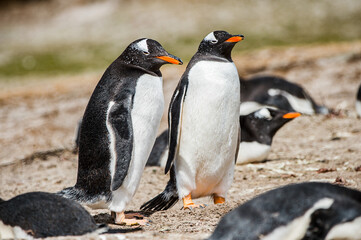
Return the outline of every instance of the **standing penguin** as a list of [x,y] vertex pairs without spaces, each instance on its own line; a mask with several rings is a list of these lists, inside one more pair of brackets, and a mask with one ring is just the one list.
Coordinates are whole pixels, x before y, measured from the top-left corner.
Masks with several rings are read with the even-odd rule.
[[184,210],[205,206],[193,204],[192,198],[197,198],[212,195],[215,203],[224,203],[227,192],[233,180],[233,175],[237,152],[239,137],[240,84],[237,69],[231,58],[231,52],[236,43],[244,39],[243,35],[232,35],[224,31],[214,31],[207,35],[202,41],[197,52],[190,61],[172,97],[169,109],[168,123],[169,129],[169,151],[165,174],[171,169],[170,179],[164,191],[153,199],[143,205],[141,209],[150,211],[165,210],[174,205],[179,199],[183,199]]
[[165,51],[157,41],[143,38],[135,41],[128,46],[125,50],[107,69],[93,92],[84,114],[81,125],[79,143],[79,156],[77,181],[74,187],[66,188],[58,193],[63,196],[88,205],[94,208],[109,208],[115,216],[115,223],[144,224],[144,221],[129,218],[124,213],[124,209],[135,193],[137,188],[148,157],[154,143],[164,108],[164,100],[162,88],[162,76],[159,69],[165,63],[182,64],[181,60]]

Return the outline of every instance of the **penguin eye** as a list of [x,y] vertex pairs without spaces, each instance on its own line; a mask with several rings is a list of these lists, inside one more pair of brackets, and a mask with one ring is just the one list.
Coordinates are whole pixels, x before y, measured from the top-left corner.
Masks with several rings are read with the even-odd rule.
[[213,44],[215,44],[219,41],[217,40],[211,40],[212,45]]
[[151,54],[149,52],[145,51],[143,51],[143,54],[147,55]]

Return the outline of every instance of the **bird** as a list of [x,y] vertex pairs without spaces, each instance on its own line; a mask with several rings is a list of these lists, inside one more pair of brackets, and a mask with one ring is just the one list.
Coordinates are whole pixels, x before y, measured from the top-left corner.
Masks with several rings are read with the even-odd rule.
[[0,239],[23,239],[42,238],[58,236],[81,235],[94,232],[99,233],[107,232],[108,228],[105,224],[97,225],[91,215],[77,202],[64,198],[52,193],[42,192],[31,192],[19,195],[7,201],[0,199]]
[[361,85],[360,83],[356,97],[356,112],[358,116],[358,118],[361,118]]
[[[259,162],[266,160],[271,150],[271,145],[273,141],[273,138],[277,131],[288,122],[300,116],[301,114],[297,112],[289,112],[276,109],[263,108],[247,115],[240,115],[239,119],[240,125],[241,139],[239,147],[239,152],[237,160],[237,164],[241,164]],[[168,129],[166,129],[157,137],[147,162],[146,166],[160,166],[164,168],[166,163],[168,151]]]
[[240,115],[246,115],[254,111],[264,107],[271,107],[291,112],[297,112],[308,115],[321,114],[326,115],[331,112],[327,107],[318,105],[307,92],[307,91],[297,84],[278,76],[267,75],[265,76],[258,76],[247,79],[240,78],[241,84],[241,100]]
[[116,224],[124,224],[128,225],[139,224],[143,225],[147,223],[147,219],[138,219],[145,216],[138,214],[125,214],[124,211],[127,205],[132,199],[138,187],[149,154],[154,143],[164,108],[164,99],[162,85],[162,75],[159,68],[164,64],[169,63],[182,65],[181,59],[168,53],[156,40],[145,38],[141,38],[129,44],[120,56],[107,68],[92,94],[83,116],[79,132],[78,174],[75,186],[63,189],[58,194],[87,205],[93,208],[109,208]]
[[179,199],[183,199],[183,209],[203,208],[205,204],[195,204],[192,199],[204,196],[212,196],[215,204],[225,203],[226,194],[233,180],[233,174],[237,153],[239,137],[239,125],[240,87],[238,71],[231,57],[231,52],[236,43],[244,39],[244,35],[232,35],[225,31],[213,31],[202,40],[196,53],[191,59],[174,92],[169,106],[168,117],[169,139],[169,150],[165,172],[166,174],[170,169],[170,179],[164,191],[154,198],[141,206],[141,210],[148,211],[164,210],[173,206]]
[[237,160],[237,164],[244,164],[248,163],[261,162],[266,160],[271,150],[273,138],[278,130],[288,122],[300,116],[301,114],[297,112],[290,112],[276,109],[264,108],[260,109],[247,115],[240,115],[241,136],[241,140],[239,148],[239,152]]
[[288,240],[309,239],[361,239],[360,235],[361,221],[361,192],[353,189],[328,183],[314,182],[305,182],[301,183],[288,185],[271,190],[256,197],[246,202],[222,217],[214,231],[208,240],[234,240],[243,239],[247,240],[270,239]]

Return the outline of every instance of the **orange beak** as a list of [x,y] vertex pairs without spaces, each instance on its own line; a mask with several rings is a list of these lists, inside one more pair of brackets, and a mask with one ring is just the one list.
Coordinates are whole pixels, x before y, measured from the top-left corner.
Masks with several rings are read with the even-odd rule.
[[173,64],[181,65],[184,63],[179,59],[180,60],[167,56],[159,56],[155,58],[158,58],[165,61]]
[[238,42],[243,40],[244,38],[244,36],[234,36],[230,38],[225,41],[226,42]]
[[300,116],[301,116],[301,114],[297,112],[289,112],[291,113],[287,113],[283,115],[283,118],[287,119],[291,119],[296,118]]

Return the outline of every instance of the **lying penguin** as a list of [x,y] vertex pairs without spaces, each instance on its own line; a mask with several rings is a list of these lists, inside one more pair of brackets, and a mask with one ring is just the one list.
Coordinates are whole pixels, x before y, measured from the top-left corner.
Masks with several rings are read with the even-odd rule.
[[262,76],[258,77],[254,77],[246,80],[240,78],[241,84],[241,100],[240,115],[246,115],[263,107],[271,107],[280,109],[291,112],[299,112],[302,114],[314,115],[312,114],[328,114],[329,112],[328,108],[317,104],[307,92],[299,85],[295,83],[292,83],[283,78],[275,76]]
[[[241,139],[237,161],[238,164],[242,164],[254,162],[260,162],[266,160],[269,154],[274,136],[278,130],[288,122],[301,115],[300,113],[294,112],[287,112],[282,110],[263,108],[259,110],[239,118],[241,128]],[[157,138],[147,162],[147,166],[158,166],[165,167],[168,153],[168,130],[164,130]]]
[[15,197],[7,201],[0,200],[0,239],[23,239],[42,238],[58,236],[81,235],[94,232],[99,233],[105,232],[109,229],[104,225],[97,225],[91,215],[79,204],[71,200],[50,193],[42,192],[30,192]]
[[257,240],[259,239],[268,240],[328,239],[361,239],[361,192],[359,191],[340,186],[327,183],[309,182],[281,187],[264,193],[241,205],[223,217],[208,240]]
[[107,68],[92,94],[84,114],[79,132],[78,176],[75,186],[64,189],[57,194],[82,203],[94,208],[108,208],[112,213],[117,224],[146,224],[147,221],[138,214],[138,218],[132,214],[125,214],[124,210],[133,197],[139,185],[143,171],[156,137],[164,107],[164,99],[162,85],[162,75],[160,69],[165,63],[182,64],[180,59],[170,54],[155,40],[143,38],[132,42],[116,60]]
[[356,97],[356,111],[359,118],[361,118],[361,86],[360,84]]
[[169,150],[165,173],[170,170],[170,179],[164,191],[153,199],[142,205],[141,209],[145,210],[154,211],[171,208],[178,199],[183,199],[183,208],[188,209],[204,207],[204,204],[195,204],[192,199],[211,195],[215,204],[221,204],[225,202],[226,194],[233,180],[234,167],[238,152],[239,132],[240,83],[237,69],[231,58],[231,52],[236,43],[244,39],[243,35],[232,35],[224,31],[215,31],[210,33],[202,40],[196,53],[190,61],[175,90],[171,100],[168,116],[169,136]]

